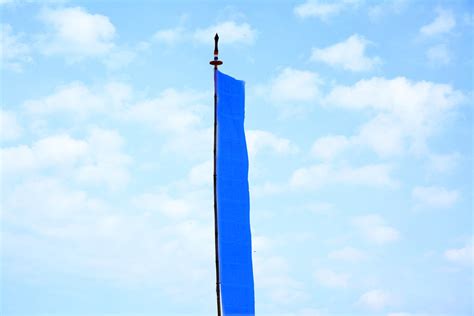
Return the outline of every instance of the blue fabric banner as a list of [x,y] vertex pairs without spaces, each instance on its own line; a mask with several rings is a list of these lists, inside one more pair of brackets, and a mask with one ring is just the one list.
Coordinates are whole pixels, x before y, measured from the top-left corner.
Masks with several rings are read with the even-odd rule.
[[248,157],[244,129],[244,116],[245,99],[244,82],[233,78],[218,71],[216,80],[217,88],[217,160],[216,164],[217,184],[218,234],[219,259],[222,309],[224,315],[254,315],[254,286],[252,262],[251,234],[249,212]]

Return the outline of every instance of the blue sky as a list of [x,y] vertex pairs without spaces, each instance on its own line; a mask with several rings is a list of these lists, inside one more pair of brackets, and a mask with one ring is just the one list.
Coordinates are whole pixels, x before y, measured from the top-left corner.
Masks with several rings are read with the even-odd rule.
[[382,315],[386,316],[471,315],[473,311],[472,123],[473,91],[473,4],[468,1],[239,1],[28,1],[2,0],[1,101],[1,315],[211,315],[215,314],[212,199],[212,67],[213,33],[220,32],[221,71],[246,81],[246,130],[250,159],[251,220],[257,315]]

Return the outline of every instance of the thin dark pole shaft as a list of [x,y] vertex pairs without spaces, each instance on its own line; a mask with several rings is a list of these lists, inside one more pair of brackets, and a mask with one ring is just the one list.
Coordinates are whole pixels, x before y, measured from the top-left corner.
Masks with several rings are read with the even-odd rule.
[[217,186],[216,159],[216,154],[217,132],[217,84],[217,65],[214,68],[214,138],[213,159],[214,171],[213,169],[214,201],[214,219],[215,241],[215,253],[216,275],[216,286],[217,308],[217,315],[221,316],[220,299],[220,284],[219,261],[218,236],[218,223],[217,219],[218,215],[217,204],[217,191],[216,184]]
[[216,34],[214,40],[215,40],[214,59],[209,63],[214,66],[214,137],[213,160],[213,181],[214,203],[214,220],[215,242],[215,253],[216,275],[216,287],[217,309],[217,315],[221,316],[220,278],[219,263],[219,255],[218,232],[218,216],[217,193],[217,170],[216,161],[217,147],[216,149],[217,141],[217,71],[217,67],[223,63],[218,60],[218,34]]

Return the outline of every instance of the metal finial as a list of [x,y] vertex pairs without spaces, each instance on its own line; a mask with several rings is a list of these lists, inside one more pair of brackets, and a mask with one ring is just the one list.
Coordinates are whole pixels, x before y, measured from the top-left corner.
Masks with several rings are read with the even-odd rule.
[[218,43],[219,37],[217,33],[216,33],[214,38],[215,44],[214,52],[214,56],[218,56]]
[[219,37],[217,33],[216,32],[214,39],[215,43],[214,52],[214,59],[211,61],[210,62],[211,65],[214,65],[214,68],[217,69],[217,66],[222,65],[223,62],[219,60],[218,59],[218,43]]

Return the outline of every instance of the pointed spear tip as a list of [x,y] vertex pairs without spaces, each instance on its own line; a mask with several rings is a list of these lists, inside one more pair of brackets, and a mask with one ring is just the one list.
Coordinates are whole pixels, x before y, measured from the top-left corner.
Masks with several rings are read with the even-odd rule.
[[214,55],[217,55],[218,53],[218,43],[219,37],[217,33],[216,32],[214,39],[215,42]]
[[218,42],[219,38],[218,33],[216,33],[214,39],[215,43],[214,52],[214,60],[211,61],[210,64],[215,66],[214,67],[216,70],[217,68],[217,66],[222,64],[222,61],[218,60]]

